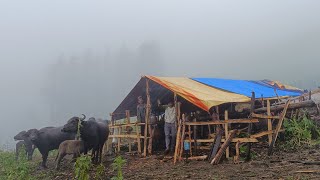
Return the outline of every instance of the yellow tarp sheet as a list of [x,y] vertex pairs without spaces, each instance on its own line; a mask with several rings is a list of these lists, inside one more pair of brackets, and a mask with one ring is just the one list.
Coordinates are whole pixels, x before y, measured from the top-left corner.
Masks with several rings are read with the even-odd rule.
[[228,92],[211,87],[185,77],[165,77],[145,76],[149,79],[157,83],[174,92],[178,95],[182,97],[193,104],[206,111],[208,111],[211,107],[230,102],[249,102],[250,98],[246,97],[246,96]]

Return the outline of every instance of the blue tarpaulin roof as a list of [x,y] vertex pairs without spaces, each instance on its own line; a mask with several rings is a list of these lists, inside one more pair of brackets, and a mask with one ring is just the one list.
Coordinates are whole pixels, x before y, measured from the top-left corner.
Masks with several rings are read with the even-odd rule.
[[[260,98],[262,97],[267,98],[276,97],[277,92],[278,96],[298,96],[302,94],[302,92],[295,92],[291,90],[286,90],[280,89],[269,87],[271,86],[260,84],[262,83],[255,83],[254,81],[242,80],[223,79],[213,78],[191,78],[194,80],[212,87],[218,88],[224,90],[243,95],[250,97],[251,97],[252,92],[256,92],[255,93],[256,98]],[[275,89],[277,90],[275,94]]]

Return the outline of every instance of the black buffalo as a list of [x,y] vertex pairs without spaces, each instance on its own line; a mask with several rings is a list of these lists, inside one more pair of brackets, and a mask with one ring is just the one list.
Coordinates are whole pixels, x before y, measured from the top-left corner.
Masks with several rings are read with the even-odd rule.
[[[108,137],[109,133],[109,129],[107,125],[105,123],[96,121],[94,118],[90,118],[87,122],[83,120],[78,117],[74,117],[70,119],[69,118],[68,122],[64,126],[63,131],[66,132],[71,132],[76,133],[78,129],[78,125],[79,121],[81,123],[80,130],[80,134],[81,140],[83,140],[85,144],[85,148],[84,152],[86,155],[88,151],[92,149],[92,159],[93,163],[101,163],[103,146]],[[83,115],[84,117],[85,119],[85,115]]]
[[18,159],[19,152],[20,152],[23,147],[24,147],[26,155],[27,155],[28,159],[28,160],[32,160],[32,156],[35,149],[35,145],[32,143],[28,133],[26,131],[22,131],[15,136],[14,135],[14,140],[19,141],[16,145],[16,159]]
[[56,149],[58,149],[60,144],[64,141],[67,140],[71,140],[75,139],[75,133],[69,132],[62,132],[63,127],[62,126],[60,127],[46,127],[39,130],[29,130],[28,133],[30,137],[32,142],[36,145],[40,152],[42,156],[42,161],[41,166],[45,168],[47,167],[46,164],[49,151]]

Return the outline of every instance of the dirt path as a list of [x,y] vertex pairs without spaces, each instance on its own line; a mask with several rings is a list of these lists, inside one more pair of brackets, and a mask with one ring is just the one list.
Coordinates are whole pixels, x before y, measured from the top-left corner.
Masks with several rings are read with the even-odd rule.
[[[211,165],[206,161],[193,161],[189,163],[180,162],[174,166],[172,160],[165,162],[159,160],[159,156],[152,156],[145,158],[140,158],[136,156],[130,156],[122,155],[128,161],[123,168],[123,172],[125,179],[137,179],[141,180],[146,179],[217,179],[235,179],[239,180],[246,179],[286,179],[290,180],[297,179],[320,179],[320,165],[303,165],[305,164],[289,161],[320,161],[320,148],[314,148],[312,149],[307,149],[294,153],[276,152],[273,156],[269,157],[266,155],[267,149],[263,149],[256,158],[257,159],[250,162],[235,164],[231,161],[224,161],[218,165]],[[73,171],[73,164],[66,160],[62,163],[60,172],[53,170],[54,164],[53,159],[49,159],[49,170],[38,170],[34,173],[41,179],[72,179]],[[111,168],[110,164],[111,164],[114,157],[108,156],[105,159],[104,164],[106,167],[106,171],[104,179],[109,179],[117,174]],[[301,171],[302,170],[318,170],[318,173],[299,173],[295,171]],[[91,171],[91,177],[93,177],[95,172]]]

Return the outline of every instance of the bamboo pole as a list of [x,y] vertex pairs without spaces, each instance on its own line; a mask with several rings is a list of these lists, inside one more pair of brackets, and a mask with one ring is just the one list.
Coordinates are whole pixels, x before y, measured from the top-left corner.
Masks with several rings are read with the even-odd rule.
[[135,127],[136,125],[136,133],[137,137],[138,149],[138,153],[141,154],[141,144],[140,133],[138,129],[138,125],[136,123]]
[[[251,114],[254,113],[255,105],[255,92],[252,92],[251,103]],[[251,143],[248,143],[247,146],[246,159],[247,161],[251,159]],[[251,135],[252,127],[252,123],[249,123],[248,129],[248,133],[249,137]]]
[[[118,154],[120,152],[121,148],[121,139],[119,136],[118,141],[118,150],[117,148]],[[118,129],[118,133],[120,136],[122,128],[120,125]]]
[[[227,139],[229,133],[228,128],[228,123],[224,125],[225,133],[225,139]],[[228,122],[228,112],[229,111],[225,110],[225,121]],[[228,146],[226,149],[226,158],[229,158],[229,150],[230,150]]]
[[270,156],[272,154],[273,148],[273,147],[275,144],[277,137],[282,125],[284,119],[288,108],[290,103],[290,101],[289,99],[286,103],[285,107],[282,113],[281,112],[281,117],[280,121],[279,121],[274,134],[273,135],[272,141],[269,147],[268,155]]
[[182,160],[182,156],[184,147],[185,131],[186,128],[185,123],[185,114],[182,114],[182,134],[180,144],[180,150],[179,157],[179,161]]
[[146,77],[146,90],[147,102],[146,109],[145,124],[144,145],[144,157],[148,156],[147,155],[147,143],[148,131],[148,127],[150,115],[150,101],[149,86],[149,81]]
[[240,153],[239,144],[240,146],[240,142],[239,140],[236,144],[236,148],[235,146],[236,150],[236,156],[234,158],[234,164],[239,164]]
[[189,134],[188,138],[189,136],[188,140],[189,138],[190,148],[190,156],[192,156],[192,147],[191,134],[191,125],[188,125],[188,130]]
[[[271,116],[270,103],[269,99],[268,101],[267,99],[267,115],[270,116]],[[272,122],[270,118],[267,119],[268,127],[268,131],[272,131]],[[272,141],[272,134],[270,134],[268,135],[268,139],[269,145],[270,145]]]
[[[128,110],[126,110],[126,112],[127,124],[130,124],[130,111]],[[128,139],[126,140],[128,140],[129,148],[129,149],[130,154],[132,149],[130,148],[132,148],[131,139],[130,138]]]
[[180,149],[179,147],[181,138],[181,120],[179,120],[178,123],[178,128],[176,138],[176,142],[174,156],[174,164],[176,164],[177,156],[178,158],[178,153]]

